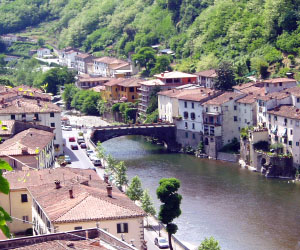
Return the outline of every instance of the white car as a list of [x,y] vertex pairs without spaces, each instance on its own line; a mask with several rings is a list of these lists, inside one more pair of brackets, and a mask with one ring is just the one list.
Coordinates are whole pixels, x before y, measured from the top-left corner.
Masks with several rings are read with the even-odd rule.
[[169,248],[169,244],[168,242],[165,238],[161,237],[156,237],[154,241],[155,245],[156,245],[160,248]]
[[97,157],[94,155],[92,155],[91,158],[90,158],[94,166],[101,166],[102,164],[101,165],[101,160]]
[[68,126],[65,126],[61,129],[67,131],[72,131],[72,126],[66,125]]
[[86,153],[88,157],[93,154],[94,154],[94,151],[90,149],[88,149],[87,148]]

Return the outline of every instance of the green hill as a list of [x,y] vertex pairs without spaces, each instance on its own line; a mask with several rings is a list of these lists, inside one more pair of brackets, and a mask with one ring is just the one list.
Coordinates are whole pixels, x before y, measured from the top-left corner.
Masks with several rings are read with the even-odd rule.
[[300,1],[296,0],[167,0],[27,0],[0,0],[0,33],[17,32],[23,30],[27,27],[41,25],[45,36],[55,38],[58,42],[59,47],[72,46],[79,47],[88,52],[103,52],[127,56],[129,52],[136,50],[141,47],[159,44],[176,52],[177,59],[181,59],[181,67],[188,70],[192,68],[204,69],[215,66],[221,60],[233,61],[238,75],[244,75],[254,69],[258,70],[263,65],[274,64],[274,73],[280,73],[279,68],[286,67],[281,60],[289,54],[297,57],[300,52],[300,28],[298,24],[300,11]]

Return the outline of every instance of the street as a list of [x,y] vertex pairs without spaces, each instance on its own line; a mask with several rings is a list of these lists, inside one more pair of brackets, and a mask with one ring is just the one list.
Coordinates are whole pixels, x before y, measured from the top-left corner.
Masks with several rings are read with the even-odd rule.
[[[78,136],[78,132],[82,130],[73,128],[73,130],[71,131],[62,131],[65,146],[64,147],[64,154],[70,156],[71,160],[72,163],[67,165],[68,167],[84,169],[96,169],[98,174],[101,179],[103,179],[104,169],[98,167],[96,168],[92,163],[85,153],[85,149],[80,149],[82,148],[78,147],[78,150],[72,150],[71,147],[72,144],[77,144],[77,142],[69,142],[69,137],[75,137],[75,141],[76,140]],[[154,240],[158,235],[159,234],[152,229],[150,228],[145,228],[144,235],[145,239],[147,242],[147,249],[150,250],[155,250],[160,249],[154,244]],[[92,132],[88,129],[84,135],[87,144],[88,146],[88,135]],[[155,222],[153,221],[148,221],[150,222],[155,224]],[[146,226],[146,221],[145,224]]]

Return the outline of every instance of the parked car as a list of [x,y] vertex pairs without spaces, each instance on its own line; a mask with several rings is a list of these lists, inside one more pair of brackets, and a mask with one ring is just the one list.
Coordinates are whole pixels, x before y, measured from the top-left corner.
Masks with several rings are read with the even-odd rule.
[[86,149],[86,154],[88,157],[92,154],[94,154],[94,151],[90,149]]
[[82,143],[81,142],[80,147],[86,149],[87,147],[86,143]]
[[65,155],[64,158],[64,160],[67,164],[71,164],[71,159],[69,155]]
[[94,165],[95,166],[101,166],[102,164],[101,165],[101,160],[97,157],[94,155],[92,156],[90,157],[92,158],[90,158],[92,162]]
[[67,131],[72,131],[72,126],[68,125],[66,126],[65,126],[61,129]]
[[72,150],[78,150],[78,145],[76,144],[72,144],[71,147]]
[[82,136],[78,136],[77,138],[77,142],[80,146],[81,143],[85,143],[84,137]]
[[75,142],[75,137],[69,137],[69,142]]
[[169,248],[169,244],[168,242],[165,238],[161,237],[156,237],[154,241],[155,245],[159,246],[158,247],[162,249],[163,248]]

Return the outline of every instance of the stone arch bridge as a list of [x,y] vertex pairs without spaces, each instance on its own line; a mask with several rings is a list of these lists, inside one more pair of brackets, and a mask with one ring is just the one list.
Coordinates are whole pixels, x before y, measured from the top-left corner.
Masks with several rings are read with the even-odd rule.
[[178,145],[176,141],[176,125],[168,123],[159,123],[155,124],[147,124],[129,125],[107,126],[103,126],[94,128],[91,135],[91,139],[96,145],[98,141],[103,142],[113,138],[128,135],[139,135],[153,137],[157,138],[162,141],[165,145],[170,151],[174,151],[178,150]]

